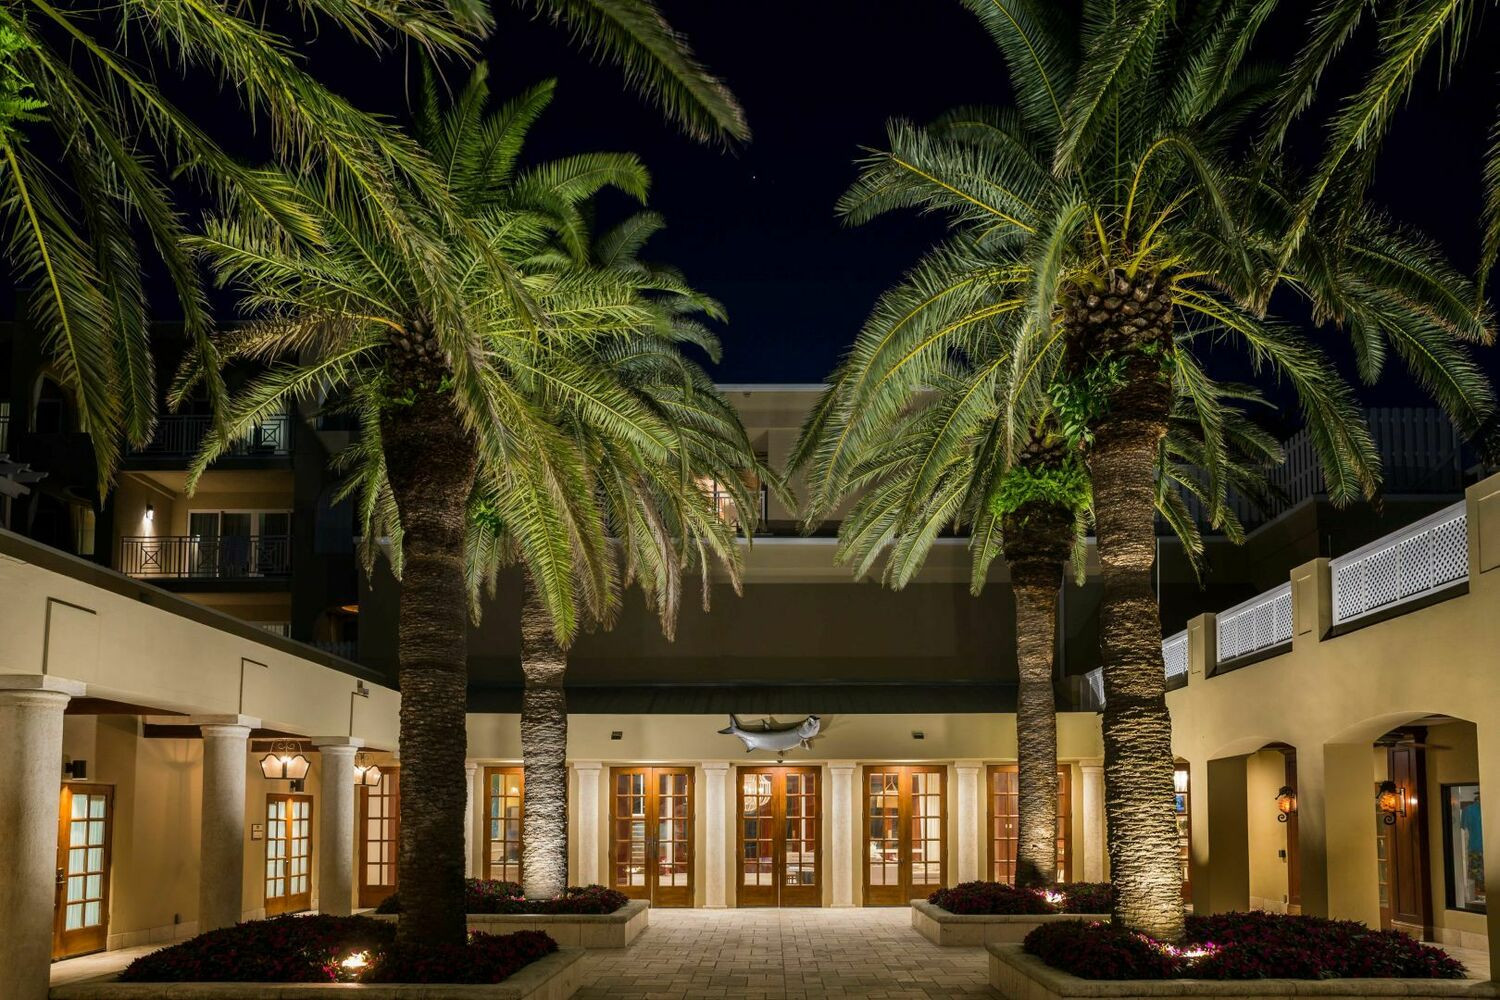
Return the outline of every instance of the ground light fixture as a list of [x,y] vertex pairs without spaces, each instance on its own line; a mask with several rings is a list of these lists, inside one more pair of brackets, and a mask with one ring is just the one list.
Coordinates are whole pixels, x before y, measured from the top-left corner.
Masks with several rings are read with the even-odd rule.
[[1376,807],[1386,825],[1395,825],[1397,815],[1404,815],[1406,811],[1405,792],[1391,780],[1385,780],[1379,784],[1376,794]]
[[376,765],[368,763],[366,755],[360,752],[356,757],[354,768],[354,781],[357,786],[377,787],[381,783],[382,775],[380,768]]
[[285,780],[299,782],[306,778],[310,767],[310,762],[300,751],[300,744],[296,741],[274,741],[270,750],[260,761],[261,770],[264,777],[273,780]]
[[1282,823],[1288,822],[1290,817],[1297,813],[1297,801],[1295,789],[1288,785],[1283,785],[1276,795],[1275,801],[1278,812],[1278,821]]

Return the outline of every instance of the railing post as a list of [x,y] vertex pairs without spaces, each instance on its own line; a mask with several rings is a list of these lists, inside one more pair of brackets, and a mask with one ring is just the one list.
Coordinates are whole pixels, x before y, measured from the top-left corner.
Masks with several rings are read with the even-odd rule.
[[1188,645],[1188,670],[1189,684],[1200,681],[1213,674],[1217,666],[1217,646],[1216,615],[1211,613],[1203,613],[1189,620],[1187,625]]
[[1298,649],[1305,645],[1316,644],[1330,633],[1333,617],[1332,585],[1328,558],[1317,558],[1294,568],[1291,573],[1291,581],[1293,604],[1293,649]]

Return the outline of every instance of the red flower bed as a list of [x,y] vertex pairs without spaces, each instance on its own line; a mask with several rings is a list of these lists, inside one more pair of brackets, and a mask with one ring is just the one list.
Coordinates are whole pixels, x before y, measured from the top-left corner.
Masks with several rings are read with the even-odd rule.
[[[557,950],[557,944],[543,932],[524,931],[503,935],[471,934],[465,946],[426,946],[408,950],[395,945],[396,925],[364,917],[312,915],[277,917],[213,931],[137,959],[120,974],[121,982],[231,982],[306,983],[342,981],[480,984],[499,983],[527,965]],[[364,965],[344,965],[353,956],[360,956]]]
[[1421,943],[1397,931],[1376,931],[1358,922],[1252,912],[1187,917],[1184,943],[1174,947],[1113,925],[1069,921],[1044,925],[1028,934],[1022,947],[1049,965],[1082,978],[1111,980],[1187,978],[1215,980],[1373,978],[1458,979],[1465,977],[1465,967],[1439,948]]
[[1064,913],[1095,914],[1111,912],[1114,896],[1113,887],[1108,883],[1060,883],[1045,890],[1020,888],[1000,882],[974,881],[935,891],[927,901],[954,914],[975,915],[1040,915]]
[[[606,914],[615,912],[630,901],[623,893],[597,885],[568,887],[562,895],[553,899],[529,900],[524,897],[521,885],[511,881],[465,879],[465,913],[470,914]],[[388,897],[377,908],[376,913],[393,914],[402,912],[398,892]]]

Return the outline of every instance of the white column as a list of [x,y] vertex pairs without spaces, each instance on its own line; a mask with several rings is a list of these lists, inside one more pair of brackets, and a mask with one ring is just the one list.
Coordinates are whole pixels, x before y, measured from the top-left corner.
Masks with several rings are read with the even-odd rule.
[[1105,880],[1105,836],[1104,781],[1102,764],[1093,763],[1080,764],[1082,781],[1083,853],[1084,858],[1082,880],[1089,882],[1101,882]]
[[599,832],[601,823],[599,800],[599,775],[602,765],[596,761],[580,761],[572,764],[577,780],[577,831],[578,885],[600,884],[601,880],[598,864],[599,852]]
[[354,779],[354,759],[364,741],[348,737],[315,738],[312,743],[320,751],[320,810],[318,876],[319,913],[348,916],[353,909],[356,794]]
[[704,802],[705,867],[704,908],[724,908],[727,904],[726,877],[727,858],[726,841],[726,817],[729,804],[727,790],[728,762],[704,762],[702,766],[707,781]]
[[978,761],[958,761],[955,766],[957,774],[957,820],[958,832],[956,876],[958,882],[977,880],[980,876],[981,861],[980,840],[981,829],[980,808],[982,787],[981,778],[982,764]]
[[465,857],[464,868],[466,877],[477,877],[480,870],[477,860],[475,848],[475,832],[478,821],[475,811],[476,796],[475,791],[476,774],[478,767],[477,763],[466,762],[465,767],[467,793],[465,811]]
[[200,845],[198,933],[233,925],[242,918],[247,756],[249,735],[259,721],[239,716],[228,716],[198,721],[203,737],[202,807]]
[[831,764],[828,769],[831,775],[830,812],[827,834],[831,851],[831,907],[852,907],[854,903],[854,879],[858,853],[855,819],[858,807],[856,783],[854,779],[856,767],[852,764]]
[[5,842],[0,854],[0,921],[6,928],[0,935],[0,980],[6,996],[21,1000],[47,1000],[49,986],[57,860],[64,710],[71,698],[84,694],[84,684],[43,675],[0,675],[0,796],[0,836]]

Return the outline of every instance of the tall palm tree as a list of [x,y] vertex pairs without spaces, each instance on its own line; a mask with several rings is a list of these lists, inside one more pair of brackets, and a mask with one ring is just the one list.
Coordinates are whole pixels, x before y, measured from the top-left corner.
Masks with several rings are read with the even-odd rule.
[[[18,283],[32,283],[31,309],[62,381],[73,392],[96,453],[102,494],[126,444],[145,445],[154,429],[157,391],[141,277],[143,255],[154,252],[174,286],[187,331],[205,355],[211,316],[195,270],[181,249],[184,230],[173,178],[184,174],[200,189],[228,201],[254,205],[294,231],[301,223],[295,194],[286,198],[271,176],[249,169],[224,150],[159,84],[153,65],[180,67],[235,91],[293,173],[326,168],[337,181],[335,193],[380,219],[386,240],[405,241],[414,261],[439,256],[440,246],[421,244],[423,227],[408,218],[401,193],[413,185],[439,201],[443,189],[429,162],[400,130],[356,110],[305,71],[296,40],[267,25],[259,6],[181,0],[111,0],[83,5],[46,0],[0,0],[0,96],[0,164],[0,215],[10,230],[4,257]],[[695,139],[747,139],[743,113],[723,84],[708,73],[649,0],[516,0],[516,5],[556,23],[592,54],[621,66],[628,83]],[[332,25],[378,51],[401,39],[428,53],[473,56],[477,40],[494,25],[485,0],[303,0],[294,6],[307,21]],[[223,404],[223,387],[213,378],[205,380],[216,407]]]
[[371,532],[390,538],[402,584],[399,632],[402,754],[407,777],[399,864],[404,912],[400,936],[404,942],[462,942],[464,927],[462,900],[466,670],[466,546],[471,498],[479,474],[507,485],[496,501],[562,642],[572,639],[582,604],[595,599],[604,564],[601,550],[579,541],[599,532],[587,457],[557,425],[561,418],[599,427],[648,458],[665,461],[678,450],[678,433],[605,369],[590,365],[581,348],[604,337],[626,340],[650,324],[655,311],[631,283],[600,269],[553,267],[551,249],[571,210],[607,184],[642,196],[648,178],[630,154],[583,154],[523,169],[517,163],[526,129],[547,102],[551,85],[533,88],[489,115],[482,68],[450,110],[439,111],[429,86],[417,133],[459,217],[427,208],[414,189],[404,199],[426,242],[443,248],[435,258],[419,261],[335,193],[321,175],[277,174],[275,181],[304,223],[293,233],[253,210],[211,218],[189,247],[208,261],[220,283],[239,289],[253,320],[243,329],[215,338],[216,357],[260,361],[269,367],[234,400],[190,469],[192,480],[255,421],[294,402],[328,396],[360,419],[361,438],[345,462]]
[[[911,392],[944,377],[951,360],[999,328],[1005,346],[984,350],[969,394],[954,397],[958,414],[1001,403],[994,448],[1010,456],[1022,445],[1029,415],[1048,403],[1084,453],[1090,476],[1104,591],[1101,615],[1108,834],[1118,922],[1169,941],[1181,937],[1182,917],[1159,615],[1152,587],[1159,456],[1178,400],[1192,399],[1204,420],[1213,421],[1215,386],[1202,367],[1203,352],[1237,350],[1258,369],[1283,378],[1297,395],[1335,503],[1374,493],[1379,465],[1350,390],[1324,356],[1292,325],[1264,317],[1264,291],[1272,273],[1309,300],[1319,318],[1347,325],[1361,351],[1412,350],[1443,362],[1413,366],[1453,387],[1450,399],[1476,415],[1494,410],[1490,388],[1458,340],[1477,331],[1492,335],[1491,315],[1428,242],[1367,210],[1343,240],[1279,258],[1294,208],[1278,163],[1250,163],[1245,124],[1265,105],[1276,73],[1246,62],[1264,1],[1210,0],[1185,6],[1160,0],[1085,1],[1080,19],[1036,0],[965,0],[1002,52],[1015,98],[1011,108],[960,108],[928,127],[891,122],[887,149],[872,153],[839,208],[855,223],[895,209],[922,208],[947,215],[951,235],[880,303],[835,379],[836,390],[811,426],[814,502],[825,503],[847,487],[868,439],[882,434]],[[1214,498],[1225,483],[1220,436],[1209,432],[1199,447]]]
[[[582,365],[607,371],[680,435],[680,449],[663,461],[648,456],[606,427],[560,415],[557,426],[587,457],[616,567],[598,580],[599,597],[591,603],[593,624],[608,629],[617,610],[619,586],[638,585],[669,639],[673,637],[686,574],[699,574],[705,611],[709,600],[711,573],[718,567],[739,590],[743,554],[735,542],[736,524],[752,537],[759,510],[754,483],[773,480],[755,454],[736,413],[701,367],[682,351],[683,344],[695,345],[717,361],[719,342],[697,317],[723,318],[718,305],[690,288],[674,269],[640,260],[639,249],[663,225],[656,214],[642,211],[591,241],[577,228],[565,230],[556,260],[562,267],[583,263],[634,286],[652,309],[651,321],[629,338],[604,337],[587,346]],[[522,881],[528,898],[551,898],[565,889],[567,874],[566,755],[567,715],[564,685],[568,655],[535,582],[523,572],[521,663],[524,683],[521,734],[524,781]],[[515,560],[515,550],[494,502],[481,493],[474,519],[472,580],[493,588],[497,569]],[[731,523],[719,506],[719,497],[729,497],[736,515]]]

